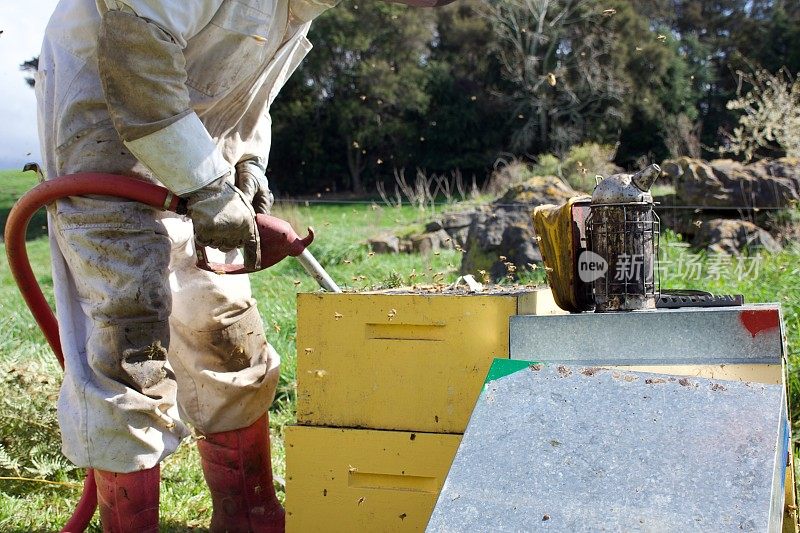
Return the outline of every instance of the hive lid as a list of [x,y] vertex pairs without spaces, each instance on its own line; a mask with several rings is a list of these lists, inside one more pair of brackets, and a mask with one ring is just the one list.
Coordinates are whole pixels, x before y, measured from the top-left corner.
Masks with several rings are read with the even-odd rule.
[[713,531],[728,530],[777,531],[780,526],[783,507],[783,484],[789,434],[782,386],[713,380],[553,364],[522,365],[520,361],[496,361],[491,374],[498,377],[485,384],[427,528],[431,531],[641,531]]

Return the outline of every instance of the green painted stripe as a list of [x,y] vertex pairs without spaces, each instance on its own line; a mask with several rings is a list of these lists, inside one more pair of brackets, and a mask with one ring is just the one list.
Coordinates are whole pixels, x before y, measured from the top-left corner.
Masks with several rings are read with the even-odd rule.
[[534,364],[540,364],[534,362],[521,360],[503,359],[494,359],[487,375],[484,383],[500,379],[514,373],[527,368]]

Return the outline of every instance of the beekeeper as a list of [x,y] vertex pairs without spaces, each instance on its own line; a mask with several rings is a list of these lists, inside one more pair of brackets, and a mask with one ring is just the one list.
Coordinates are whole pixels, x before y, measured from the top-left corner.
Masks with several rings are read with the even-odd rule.
[[[306,37],[311,20],[338,0],[60,0],[48,25],[36,77],[40,140],[48,179],[80,172],[114,173],[160,183],[187,200],[187,216],[165,213],[137,203],[110,197],[74,197],[58,201],[48,211],[56,303],[66,367],[58,407],[64,454],[78,466],[95,468],[101,520],[105,531],[156,531],[158,527],[159,464],[188,435],[187,422],[197,433],[202,466],[213,500],[212,531],[284,531],[284,514],[273,489],[267,412],[278,381],[279,356],[269,344],[246,276],[219,276],[196,268],[193,241],[219,249],[210,251],[211,261],[256,263],[257,238],[254,213],[268,212],[273,200],[264,174],[271,141],[269,108],[280,89],[312,46]],[[407,0],[412,5],[437,5],[436,0]]]

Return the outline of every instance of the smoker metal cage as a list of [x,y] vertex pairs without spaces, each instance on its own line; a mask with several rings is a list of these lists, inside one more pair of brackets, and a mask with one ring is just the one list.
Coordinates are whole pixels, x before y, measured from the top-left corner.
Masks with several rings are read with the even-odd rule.
[[602,258],[607,266],[607,270],[593,281],[593,289],[597,312],[648,309],[653,309],[660,294],[659,250],[660,220],[653,209],[654,204],[650,202],[594,204],[586,221],[588,249]]

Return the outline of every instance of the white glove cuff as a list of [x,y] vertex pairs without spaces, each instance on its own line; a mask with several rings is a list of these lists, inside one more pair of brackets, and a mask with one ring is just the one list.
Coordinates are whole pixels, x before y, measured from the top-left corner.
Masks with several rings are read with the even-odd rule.
[[135,140],[124,143],[134,156],[151,170],[160,181],[175,194],[184,195],[195,191],[230,172],[231,168],[220,152],[196,113],[191,113],[167,127]]

